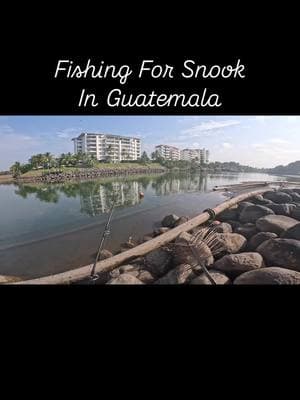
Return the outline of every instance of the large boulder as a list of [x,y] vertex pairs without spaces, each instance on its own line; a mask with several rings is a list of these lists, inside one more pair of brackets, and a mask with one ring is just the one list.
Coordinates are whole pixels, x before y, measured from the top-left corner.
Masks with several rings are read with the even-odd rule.
[[218,260],[214,263],[213,268],[224,273],[230,277],[234,278],[245,272],[256,269],[264,267],[264,262],[262,257],[259,253],[253,252],[247,252],[249,253],[244,253],[227,255]]
[[224,254],[225,253],[237,253],[241,251],[246,245],[247,241],[245,237],[239,234],[235,233],[217,233],[215,236],[215,242],[219,244],[223,249]]
[[287,285],[300,284],[300,272],[283,268],[277,267],[270,267],[266,268],[263,268],[247,272],[241,275],[234,280],[234,284],[237,285]]
[[149,272],[155,276],[159,277],[164,275],[170,270],[171,266],[171,259],[172,259],[171,255],[168,251],[161,248],[158,249],[153,251],[152,251],[145,256],[145,267]]
[[214,258],[212,253],[208,245],[204,241],[200,242],[192,248],[190,246],[190,242],[192,235],[185,233],[181,233],[176,239],[173,254],[173,261],[174,265],[187,264],[194,266],[199,264],[201,262],[206,266],[210,265],[214,262]]
[[238,207],[237,205],[232,207],[228,209],[227,209],[221,213],[218,217],[218,219],[222,222],[226,222],[230,220],[237,220],[238,218]]
[[173,227],[174,225],[179,218],[179,217],[173,214],[172,214],[165,216],[161,223],[162,227],[174,228]]
[[300,202],[300,194],[299,194],[295,192],[291,193],[290,195],[292,198],[294,202]]
[[[231,280],[223,273],[219,271],[210,268],[209,273],[217,285],[221,285],[230,284]],[[202,272],[202,273],[191,281],[190,284],[195,285],[212,285],[211,281],[210,281],[206,275]]]
[[107,284],[113,284],[122,285],[126,284],[127,285],[143,284],[140,280],[133,276],[134,275],[124,273],[115,278],[114,278],[107,282]]
[[270,232],[260,232],[256,234],[249,240],[248,245],[248,249],[252,251],[253,251],[261,244],[265,241],[273,238],[277,238],[278,237],[277,234]]
[[257,233],[257,229],[255,224],[249,223],[247,223],[239,227],[237,227],[234,231],[234,232],[240,234],[244,236],[248,239],[250,238]]
[[299,224],[293,226],[287,230],[282,233],[281,236],[282,238],[286,238],[300,240],[300,223],[297,223]]
[[181,225],[189,220],[189,217],[185,216],[181,216],[181,217],[177,219],[173,226],[173,227],[177,227],[177,226]]
[[243,201],[245,202],[240,202],[238,205],[237,211],[239,215],[246,207],[250,206],[253,206],[254,204],[248,201]]
[[296,208],[296,205],[292,204],[272,204],[268,205],[269,210],[270,209],[277,215],[281,215],[290,216],[292,211],[292,210]]
[[232,228],[230,224],[228,223],[223,222],[219,224],[214,226],[214,231],[217,233],[232,233]]
[[255,196],[248,200],[251,202],[251,203],[259,205],[264,205],[273,204],[272,200],[266,199],[261,195],[256,195],[258,196]]
[[232,229],[234,230],[238,227],[242,226],[242,223],[236,220],[228,220],[227,223],[231,225]]
[[290,217],[279,215],[268,215],[266,216],[261,218],[256,221],[256,226],[259,231],[264,232],[271,232],[275,233],[279,235],[284,231],[299,223],[300,222]]
[[163,284],[183,284],[187,283],[192,279],[196,277],[196,276],[193,271],[193,267],[191,265],[185,264],[181,264],[176,267],[170,271],[164,276],[154,282],[154,284],[162,285]]
[[239,221],[243,223],[254,223],[260,218],[267,215],[271,215],[275,213],[270,209],[264,206],[258,205],[249,205],[251,206],[244,207],[241,212],[239,216]]
[[259,252],[263,257],[267,266],[277,266],[294,270],[300,271],[300,241],[293,239],[287,239],[278,238],[274,239],[270,239],[264,242],[257,248],[257,252]]
[[143,269],[144,270],[140,270],[138,275],[137,278],[142,282],[146,284],[149,284],[156,280],[155,279],[155,277],[148,271]]
[[265,198],[274,202],[278,204],[289,203],[292,201],[292,197],[288,194],[284,192],[278,191],[271,191],[264,193],[264,198]]
[[292,210],[291,215],[291,217],[298,220],[299,222],[300,218],[300,207],[296,207],[296,208]]

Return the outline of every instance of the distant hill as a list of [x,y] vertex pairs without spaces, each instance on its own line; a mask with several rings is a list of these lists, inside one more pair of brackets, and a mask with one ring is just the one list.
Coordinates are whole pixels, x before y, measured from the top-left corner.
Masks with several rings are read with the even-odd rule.
[[281,165],[275,167],[267,170],[267,172],[274,174],[279,174],[296,175],[300,175],[300,160],[291,163],[285,166]]

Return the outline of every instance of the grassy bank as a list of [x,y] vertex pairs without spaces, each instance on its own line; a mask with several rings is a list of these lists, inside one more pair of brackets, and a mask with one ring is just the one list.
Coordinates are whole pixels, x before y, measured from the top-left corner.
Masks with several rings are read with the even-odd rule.
[[12,175],[0,175],[0,184],[3,183],[8,183],[13,181],[14,180]]

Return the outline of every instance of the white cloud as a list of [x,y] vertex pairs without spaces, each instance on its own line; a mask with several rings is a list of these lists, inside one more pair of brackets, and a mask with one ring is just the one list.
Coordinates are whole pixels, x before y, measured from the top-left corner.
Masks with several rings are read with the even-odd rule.
[[203,134],[208,134],[212,132],[218,131],[224,128],[239,125],[241,122],[237,120],[232,120],[216,121],[210,120],[212,121],[206,121],[199,124],[195,125],[190,128],[182,130],[181,133],[188,136],[193,137],[203,136]]
[[14,131],[14,130],[10,125],[4,124],[2,125],[0,125],[0,135],[2,134],[9,133],[13,133]]
[[233,147],[231,143],[227,142],[224,142],[222,145],[223,148],[226,149],[231,149]]

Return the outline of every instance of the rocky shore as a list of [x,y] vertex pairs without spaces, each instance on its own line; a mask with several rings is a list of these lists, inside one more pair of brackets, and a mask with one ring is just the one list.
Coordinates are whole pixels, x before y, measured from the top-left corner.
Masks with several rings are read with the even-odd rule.
[[[151,252],[145,256],[134,260],[128,265],[123,265],[108,273],[101,274],[97,283],[102,284],[177,284],[210,285],[215,283],[219,285],[288,284],[300,284],[300,189],[283,189],[276,191],[268,191],[262,196],[256,196],[225,211],[208,227],[200,227],[189,233],[182,233],[171,243],[165,247]],[[168,215],[161,221],[161,227],[157,229],[151,234],[144,237],[142,241],[147,241],[187,221],[188,217],[179,217],[175,215]],[[140,243],[134,243],[131,239],[122,245],[121,252],[133,247]],[[109,251],[103,250],[101,255],[102,259],[112,256]],[[209,275],[203,270],[203,266],[207,269]]]
[[98,178],[118,176],[127,176],[139,174],[148,174],[163,173],[167,170],[163,167],[160,168],[142,167],[130,168],[123,169],[119,168],[86,168],[78,169],[78,171],[62,172],[51,172],[46,174],[34,176],[22,176],[16,179],[17,182],[24,183],[35,183],[39,182],[48,183],[62,183],[67,181],[82,180],[86,180]]

